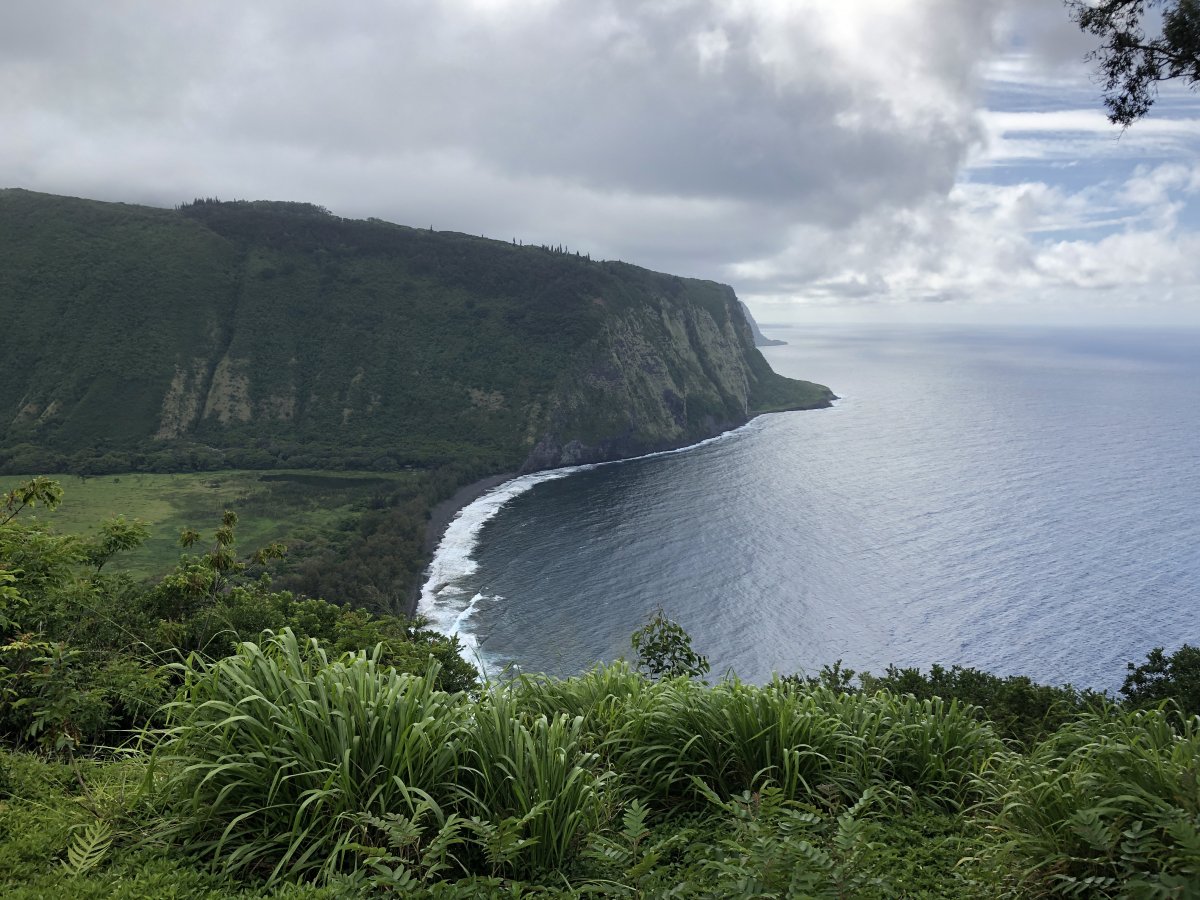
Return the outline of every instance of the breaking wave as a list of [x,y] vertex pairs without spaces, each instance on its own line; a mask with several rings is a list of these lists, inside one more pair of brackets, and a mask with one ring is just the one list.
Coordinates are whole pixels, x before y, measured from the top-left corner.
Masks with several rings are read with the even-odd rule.
[[428,619],[432,627],[444,634],[458,637],[462,656],[487,672],[491,669],[490,661],[480,645],[478,636],[472,627],[472,617],[482,602],[500,602],[503,596],[482,594],[462,585],[478,569],[473,557],[482,529],[507,503],[542,483],[605,466],[684,453],[721,441],[729,440],[756,427],[760,420],[754,419],[741,427],[684,447],[623,459],[566,467],[523,475],[502,484],[481,496],[458,512],[447,528],[436,549],[427,571],[418,606],[418,613]]

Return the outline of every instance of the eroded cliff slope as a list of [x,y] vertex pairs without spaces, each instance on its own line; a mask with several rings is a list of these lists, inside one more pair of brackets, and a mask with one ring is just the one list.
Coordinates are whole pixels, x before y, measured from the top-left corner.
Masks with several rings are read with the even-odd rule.
[[754,346],[753,332],[731,287],[710,282],[675,279],[647,293],[644,302],[607,317],[574,368],[556,385],[545,428],[525,464],[530,469],[604,460],[675,447],[708,437],[745,422],[754,412],[827,406],[833,395],[823,386],[787,379],[774,373]]

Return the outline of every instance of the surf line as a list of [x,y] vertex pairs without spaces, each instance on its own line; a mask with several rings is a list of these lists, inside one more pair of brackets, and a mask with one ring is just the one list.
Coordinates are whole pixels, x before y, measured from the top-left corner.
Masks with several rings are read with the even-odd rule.
[[471,626],[474,615],[483,600],[501,601],[503,597],[492,597],[460,587],[460,582],[477,571],[478,566],[473,557],[482,528],[510,501],[542,483],[602,467],[690,452],[703,447],[735,438],[762,426],[757,415],[742,426],[686,446],[632,457],[544,470],[519,476],[493,488],[458,511],[446,528],[429,564],[417,607],[418,614],[427,619],[432,628],[448,636],[458,636],[462,658],[478,666],[484,674],[491,673],[495,660],[489,660],[480,647],[478,637]]

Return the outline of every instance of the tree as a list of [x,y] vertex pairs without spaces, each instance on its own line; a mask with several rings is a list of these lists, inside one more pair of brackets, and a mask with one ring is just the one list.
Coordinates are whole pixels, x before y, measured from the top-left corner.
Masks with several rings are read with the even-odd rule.
[[1151,649],[1145,662],[1136,666],[1131,661],[1127,666],[1128,671],[1120,692],[1131,706],[1142,708],[1153,706],[1164,701],[1172,701],[1178,705],[1181,712],[1188,716],[1200,714],[1200,647],[1185,644],[1169,656],[1162,647]]
[[637,669],[654,679],[677,677],[702,677],[710,671],[709,660],[691,647],[691,638],[682,626],[668,618],[661,606],[649,619],[645,625],[633,633],[630,643],[638,656]]
[[61,501],[63,491],[59,483],[43,476],[38,476],[5,493],[0,499],[0,526],[9,523],[27,508],[32,508],[41,503],[49,510],[55,509]]
[[[1200,82],[1200,0],[1066,0],[1072,20],[1084,31],[1101,38],[1101,46],[1088,57],[1098,62],[1105,92],[1104,101],[1111,122],[1127,127],[1146,114],[1158,97],[1158,83],[1179,79],[1194,89]],[[1161,8],[1161,34],[1150,38],[1145,29],[1146,18],[1155,19],[1154,8]]]

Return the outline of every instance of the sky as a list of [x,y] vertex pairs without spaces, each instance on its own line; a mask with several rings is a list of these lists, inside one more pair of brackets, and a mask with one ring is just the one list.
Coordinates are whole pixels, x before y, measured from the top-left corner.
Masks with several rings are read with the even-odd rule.
[[168,207],[196,197],[299,200],[321,204],[338,214],[566,247],[667,272],[729,282],[762,322],[991,322],[1200,325],[1200,94],[1169,88],[1147,118],[1125,131],[1106,122],[1098,84],[1083,56],[1092,46],[1056,0],[362,0],[353,3],[244,0],[42,0],[0,4],[0,186]]

